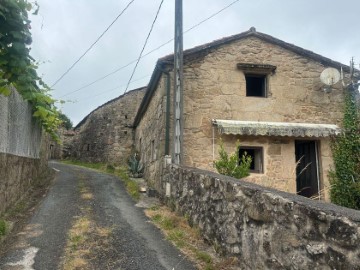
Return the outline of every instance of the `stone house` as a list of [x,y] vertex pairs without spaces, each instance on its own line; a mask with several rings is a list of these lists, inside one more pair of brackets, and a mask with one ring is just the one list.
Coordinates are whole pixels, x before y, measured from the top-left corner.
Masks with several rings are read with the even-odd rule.
[[[297,193],[308,197],[320,194],[322,199],[329,200],[328,192],[319,193],[329,187],[328,172],[332,165],[330,138],[340,132],[344,92],[340,82],[334,85],[331,92],[325,91],[319,75],[326,68],[331,67],[344,70],[346,75],[349,71],[349,67],[317,54],[252,29],[245,32],[218,40],[184,51],[183,132],[182,165],[214,171],[213,162],[218,156],[220,137],[228,151],[234,151],[237,140],[241,143],[240,155],[245,152],[252,157],[251,174],[245,180],[293,193]],[[159,191],[164,191],[165,185],[161,182],[166,156],[174,156],[174,139],[173,54],[158,60],[145,94],[134,121],[135,133],[135,146],[145,166],[145,177],[151,185]]]
[[132,125],[136,112],[143,97],[146,88],[142,87],[128,92],[100,106],[96,109],[88,114],[74,129],[75,134],[64,134],[63,139],[65,137],[63,158],[72,158],[88,162],[102,162],[116,165],[125,164],[133,148],[133,130]]

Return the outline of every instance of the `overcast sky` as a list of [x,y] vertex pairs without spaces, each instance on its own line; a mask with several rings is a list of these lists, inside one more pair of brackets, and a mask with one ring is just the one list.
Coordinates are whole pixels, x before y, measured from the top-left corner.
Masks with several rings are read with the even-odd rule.
[[[360,63],[360,17],[360,0],[240,0],[230,7],[184,35],[184,50],[217,39],[246,31],[253,26],[259,31],[343,63],[348,64],[351,57],[355,56],[355,62]],[[52,95],[56,98],[70,100],[60,108],[76,124],[97,107],[123,93],[135,65],[134,63],[110,76],[90,86],[78,91],[74,91],[136,60],[141,50],[161,0],[135,0],[132,4],[88,54],[55,86]],[[59,0],[55,1],[37,0],[40,6],[39,15],[32,17],[33,41],[31,55],[41,63],[39,73],[50,86],[85,52],[85,51],[100,35],[131,0]],[[195,25],[235,1],[233,0],[183,0],[184,31]],[[165,0],[144,53],[151,51],[173,38],[174,26],[174,0]],[[128,90],[147,85],[157,59],[171,53],[173,49],[173,41],[167,45],[143,58],[140,62]]]

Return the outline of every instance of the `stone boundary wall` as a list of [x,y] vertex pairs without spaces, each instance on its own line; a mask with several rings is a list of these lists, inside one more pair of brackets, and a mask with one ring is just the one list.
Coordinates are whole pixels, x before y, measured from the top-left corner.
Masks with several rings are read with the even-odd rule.
[[33,186],[42,185],[47,178],[50,172],[50,170],[47,164],[48,154],[48,136],[43,134],[39,152],[40,158],[35,158],[23,157],[10,154],[0,153],[0,215],[13,206],[29,192]]
[[356,269],[360,269],[360,212],[331,204],[312,200],[299,196],[263,187],[244,181],[202,170],[174,165],[169,165],[163,179],[164,190],[167,190],[167,196],[165,200],[169,206],[173,207],[179,212],[187,217],[190,224],[195,224],[201,229],[203,237],[214,245],[215,249],[222,254],[238,257],[240,269]]

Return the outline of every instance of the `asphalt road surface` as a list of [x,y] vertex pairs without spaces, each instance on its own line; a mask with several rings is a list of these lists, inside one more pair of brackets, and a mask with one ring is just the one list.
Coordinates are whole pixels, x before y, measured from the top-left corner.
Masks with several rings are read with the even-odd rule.
[[[126,192],[123,183],[116,177],[84,168],[52,162],[50,166],[58,170],[55,180],[46,197],[35,212],[22,232],[18,234],[17,239],[4,257],[0,258],[0,269],[7,270],[45,270],[68,269],[108,269],[135,270],[139,269],[154,270],[178,270],[197,269],[178,250],[165,240],[161,231],[151,224],[141,208],[136,207],[134,202]],[[78,232],[80,236],[73,236]]]

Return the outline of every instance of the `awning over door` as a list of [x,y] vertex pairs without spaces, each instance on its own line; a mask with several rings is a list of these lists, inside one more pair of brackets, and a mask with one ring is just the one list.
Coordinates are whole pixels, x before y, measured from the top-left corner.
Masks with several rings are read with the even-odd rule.
[[340,133],[340,129],[337,125],[325,124],[292,123],[284,122],[267,122],[245,121],[227,120],[213,119],[212,122],[218,129],[220,133],[225,134],[245,135],[264,136],[278,136],[301,137],[325,137],[337,135]]

